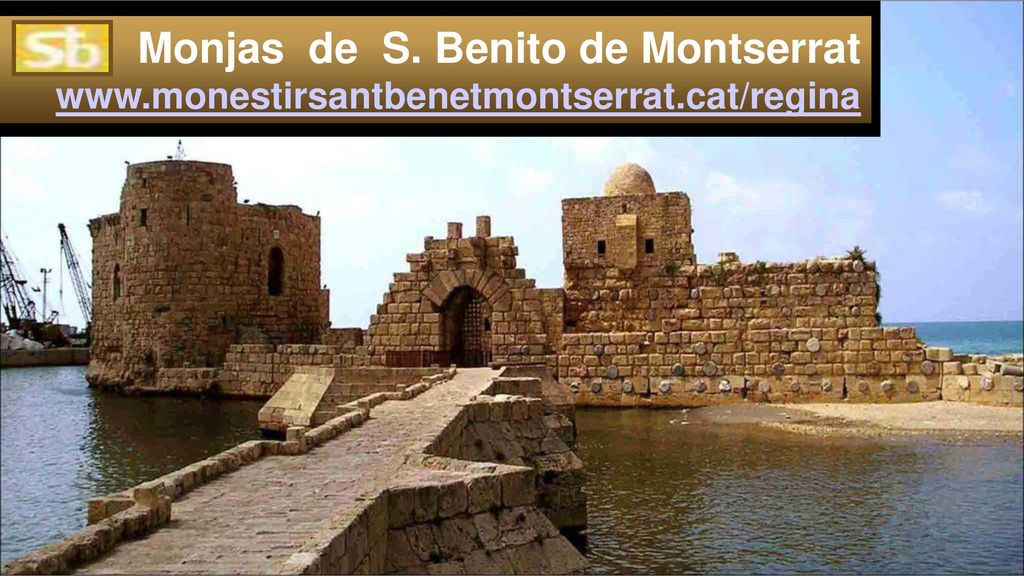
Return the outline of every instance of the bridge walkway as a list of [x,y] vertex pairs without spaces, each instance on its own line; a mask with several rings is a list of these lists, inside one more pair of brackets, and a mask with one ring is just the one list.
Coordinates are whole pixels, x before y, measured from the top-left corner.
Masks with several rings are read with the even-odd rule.
[[454,378],[408,401],[388,401],[374,408],[369,421],[299,456],[271,456],[260,460],[195,489],[173,503],[171,522],[142,539],[122,543],[106,555],[78,569],[80,573],[280,573],[284,562],[310,537],[330,525],[331,519],[359,507],[358,497],[369,490],[378,489],[399,472],[406,452],[435,438],[471,397],[484,391],[498,372],[487,368],[461,369]]

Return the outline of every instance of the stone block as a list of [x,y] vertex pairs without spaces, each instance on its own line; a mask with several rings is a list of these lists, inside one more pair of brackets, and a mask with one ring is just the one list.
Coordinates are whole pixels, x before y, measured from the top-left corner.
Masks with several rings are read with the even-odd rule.
[[387,493],[388,525],[390,529],[396,529],[403,528],[412,524],[415,520],[416,498],[416,486],[389,487]]
[[533,469],[528,468],[522,469],[505,472],[500,473],[502,490],[502,503],[504,507],[512,507],[525,505],[534,503],[536,499],[535,487],[534,483],[535,473]]
[[116,495],[89,499],[87,506],[87,524],[95,524],[111,516],[132,507],[135,503],[133,499],[125,495]]
[[438,503],[440,492],[438,485],[431,483],[416,485],[415,490],[413,517],[416,522],[420,523],[434,521],[438,516]]
[[951,348],[941,347],[926,347],[926,359],[935,362],[945,362],[953,360],[953,352]]
[[493,509],[499,507],[502,502],[501,492],[502,488],[501,476],[494,474],[475,476],[467,481],[467,490],[468,502],[467,509],[468,513],[473,514]]
[[466,513],[468,502],[468,492],[466,483],[462,481],[443,483],[439,487],[438,503],[437,507],[438,511],[438,517],[443,518],[449,518],[458,514],[462,514]]
[[150,508],[159,506],[162,498],[165,498],[167,493],[165,485],[162,481],[156,480],[141,484],[133,489],[132,494],[132,500],[137,504]]
[[488,238],[491,234],[491,217],[483,215],[476,218],[476,237]]
[[942,380],[942,399],[946,401],[963,402],[969,401],[970,397],[970,391],[973,379],[975,386],[980,380],[980,376],[954,375],[943,375]]

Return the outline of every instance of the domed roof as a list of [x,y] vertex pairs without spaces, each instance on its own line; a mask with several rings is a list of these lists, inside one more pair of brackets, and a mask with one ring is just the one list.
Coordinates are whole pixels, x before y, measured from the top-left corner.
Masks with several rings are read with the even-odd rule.
[[652,177],[644,168],[634,163],[626,163],[615,168],[604,185],[603,192],[604,196],[644,195],[656,193]]

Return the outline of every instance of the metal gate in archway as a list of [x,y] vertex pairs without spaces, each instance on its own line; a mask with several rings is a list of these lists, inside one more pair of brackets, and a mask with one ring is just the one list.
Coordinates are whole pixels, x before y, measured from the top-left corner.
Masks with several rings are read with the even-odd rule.
[[449,363],[464,367],[480,367],[489,365],[491,361],[491,307],[481,293],[469,287],[460,287],[451,294],[442,309],[443,345],[442,354],[447,355]]

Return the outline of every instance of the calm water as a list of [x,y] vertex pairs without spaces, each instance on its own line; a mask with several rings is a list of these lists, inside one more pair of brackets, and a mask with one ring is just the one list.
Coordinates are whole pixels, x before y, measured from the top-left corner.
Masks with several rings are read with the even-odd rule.
[[[1016,573],[1024,572],[1022,444],[993,442],[958,445],[928,441],[872,442],[817,439],[745,429],[673,424],[677,411],[579,411],[580,454],[587,463],[590,516],[588,555],[596,572],[858,572],[935,573],[939,572]],[[0,563],[84,527],[87,499],[128,488],[257,436],[256,415],[262,402],[158,397],[125,397],[88,389],[82,367],[0,369],[0,455]],[[1022,322],[914,323],[923,341],[965,352],[994,354],[1022,351]]]
[[1024,321],[994,321],[992,322],[942,322],[896,323],[891,325],[914,326],[920,339],[929,345],[951,347],[958,353],[993,354],[1021,353],[1024,349]]
[[580,455],[586,463],[589,518],[586,553],[595,572],[604,573],[942,573],[1021,573],[1024,569],[1024,494],[1022,443],[986,440],[968,445],[919,440],[875,441],[811,438],[744,427],[680,425],[680,411],[610,410],[579,410],[577,416]]
[[85,503],[92,497],[122,490],[206,457],[257,435],[257,413],[262,402],[205,400],[163,397],[125,397],[88,389],[84,379],[84,367],[7,368],[0,370],[0,438],[2,469],[0,480],[0,561],[5,562],[46,543],[67,536],[85,525]]

